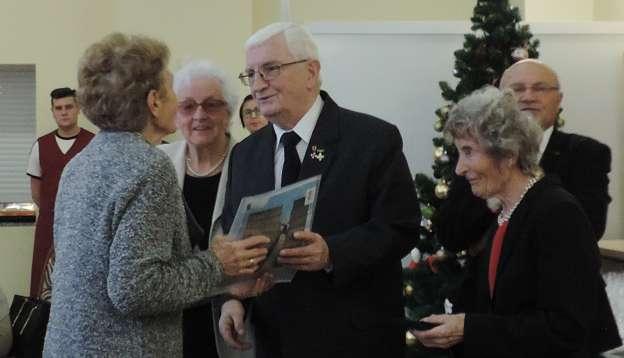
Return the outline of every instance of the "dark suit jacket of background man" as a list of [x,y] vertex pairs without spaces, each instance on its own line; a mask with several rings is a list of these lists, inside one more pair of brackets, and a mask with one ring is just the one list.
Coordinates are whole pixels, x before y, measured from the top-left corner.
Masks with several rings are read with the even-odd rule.
[[[605,232],[607,216],[607,209],[611,199],[608,193],[609,174],[611,167],[611,153],[609,147],[591,138],[575,134],[567,133],[554,129],[539,164],[546,174],[557,176],[561,181],[562,186],[578,200],[588,217],[597,241]],[[435,220],[439,240],[448,250],[459,251],[465,249],[480,239],[485,231],[493,221],[496,215],[487,208],[484,200],[474,196],[467,181],[462,177],[456,177],[453,181],[448,199],[444,201]]]
[[[457,348],[458,353],[464,353],[466,357],[486,358],[491,357],[594,357],[597,353],[619,346],[621,341],[600,273],[600,255],[589,224],[576,200],[559,185],[558,179],[546,176],[529,191],[514,212],[509,222],[501,251],[493,298],[490,298],[487,272],[495,223],[488,232],[486,245],[472,267],[476,282],[472,307],[468,307],[465,323],[465,338],[463,349]],[[561,353],[568,348],[568,354]]]
[[[415,245],[421,216],[407,163],[402,150],[402,140],[396,127],[374,117],[339,107],[325,92],[320,91],[324,104],[302,163],[300,180],[322,173],[322,178],[312,231],[321,234],[327,242],[333,267],[330,271],[298,272],[290,284],[279,284],[253,301],[253,320],[256,331],[256,339],[261,341],[263,332],[277,332],[284,358],[325,357],[403,357],[405,333],[400,323],[404,315],[400,259]],[[245,139],[232,150],[230,165],[230,173],[223,214],[225,232],[229,231],[235,212],[242,197],[274,190],[274,151],[276,140],[273,126],[269,125]],[[324,151],[325,157],[322,161],[311,158],[313,145]]]

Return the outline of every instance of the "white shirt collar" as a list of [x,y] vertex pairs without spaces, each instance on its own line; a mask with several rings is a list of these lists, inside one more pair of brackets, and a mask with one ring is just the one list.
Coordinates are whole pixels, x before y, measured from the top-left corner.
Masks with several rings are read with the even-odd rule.
[[[298,122],[292,130],[297,133],[306,146],[310,142],[312,134],[321,112],[324,103],[319,94],[314,103]],[[277,151],[280,141],[281,136],[288,131],[283,129],[274,123],[273,128],[276,135],[276,143],[275,150]]]
[[[298,134],[301,139],[296,146],[296,151],[302,163],[313,132],[321,112],[324,103],[320,96],[317,96],[316,100],[291,131],[293,131]],[[274,150],[274,163],[275,185],[275,189],[281,188],[281,178],[284,160],[284,146],[279,144],[281,136],[288,131],[285,130],[274,124],[273,123],[273,128],[276,135],[276,142]]]
[[549,141],[554,129],[554,126],[552,126],[547,129],[543,131],[543,134],[542,139],[540,143],[539,150],[539,154],[538,161],[541,160],[541,159]]

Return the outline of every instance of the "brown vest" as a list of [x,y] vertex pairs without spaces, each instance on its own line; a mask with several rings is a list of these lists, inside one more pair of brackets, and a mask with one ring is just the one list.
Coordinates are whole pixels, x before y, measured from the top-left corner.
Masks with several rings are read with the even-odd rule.
[[87,145],[94,136],[94,134],[84,129],[81,129],[75,141],[67,153],[63,154],[58,146],[56,142],[56,131],[51,132],[43,136],[38,139],[39,160],[41,169],[41,185],[39,214],[36,225],[31,277],[31,296],[38,296],[41,285],[41,276],[44,269],[46,260],[52,250],[53,236],[54,206],[55,200],[61,175],[64,168],[69,161]]

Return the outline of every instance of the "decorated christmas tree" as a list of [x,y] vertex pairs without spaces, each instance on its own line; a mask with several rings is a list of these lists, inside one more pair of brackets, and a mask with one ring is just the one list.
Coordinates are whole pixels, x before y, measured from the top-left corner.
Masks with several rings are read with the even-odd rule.
[[[435,229],[437,222],[436,211],[447,197],[457,157],[457,153],[454,146],[445,143],[442,133],[451,106],[473,91],[488,84],[496,86],[504,70],[516,61],[527,58],[537,58],[538,40],[533,40],[527,24],[520,24],[521,18],[517,7],[510,7],[508,0],[478,0],[472,18],[472,32],[465,35],[463,47],[454,52],[455,66],[452,75],[460,80],[454,89],[446,82],[439,82],[442,95],[447,104],[437,110],[434,128],[440,135],[433,139],[434,150],[433,179],[424,174],[417,174],[414,181],[418,194],[423,217],[420,230],[420,237],[416,246],[411,253],[411,261],[404,271],[404,293],[406,297],[406,314],[409,319],[417,320],[433,313],[443,313],[445,298],[450,297],[462,282],[465,253],[454,253],[445,250],[437,240]],[[448,357],[447,352],[426,349],[418,344],[412,334],[406,331],[406,338],[408,346],[408,357]]]

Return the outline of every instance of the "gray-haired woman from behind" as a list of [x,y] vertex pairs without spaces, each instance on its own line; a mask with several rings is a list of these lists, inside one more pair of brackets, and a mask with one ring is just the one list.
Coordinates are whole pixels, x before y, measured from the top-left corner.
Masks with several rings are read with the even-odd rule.
[[474,195],[484,199],[497,198],[503,205],[487,236],[485,246],[473,263],[475,287],[466,297],[472,296],[472,302],[464,304],[467,312],[447,315],[433,315],[423,320],[440,325],[427,331],[415,331],[416,337],[427,347],[452,348],[458,357],[500,358],[505,357],[595,357],[598,353],[620,345],[620,341],[600,273],[600,258],[589,220],[574,197],[562,188],[556,179],[543,177],[537,158],[542,131],[535,122],[519,110],[512,92],[486,87],[461,100],[451,111],[443,133],[460,152],[455,172],[468,180]]
[[209,250],[193,254],[189,242],[182,197],[173,167],[167,156],[153,145],[175,130],[174,119],[178,103],[172,88],[172,75],[167,69],[169,51],[162,42],[145,37],[112,34],[89,47],[80,61],[78,75],[78,99],[86,116],[101,130],[87,147],[67,165],[61,179],[55,210],[54,230],[56,257],[51,315],[44,350],[45,357],[88,356],[127,357],[149,356],[177,357],[182,355],[182,309],[224,291],[243,296],[255,294],[269,287],[266,279],[225,289],[221,287],[225,276],[245,275],[253,271],[247,262],[263,260],[267,249],[253,247],[266,242],[266,238],[256,237],[244,242],[215,241]]

